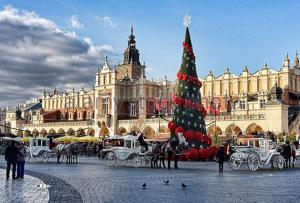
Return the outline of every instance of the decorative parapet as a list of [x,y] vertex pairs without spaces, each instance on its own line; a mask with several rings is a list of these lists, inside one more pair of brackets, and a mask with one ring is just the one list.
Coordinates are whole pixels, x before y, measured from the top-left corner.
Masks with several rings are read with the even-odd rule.
[[[265,120],[265,114],[256,114],[240,115],[231,115],[227,114],[229,115],[222,115],[216,116],[216,120],[219,121],[231,121],[235,120],[233,121],[246,120]],[[204,120],[211,121],[215,120],[215,116],[207,116]]]
[[[142,122],[141,121],[140,119],[128,119],[126,120],[119,120],[118,123],[121,124],[133,124],[138,122]],[[159,118],[150,118],[143,120],[143,123],[157,123],[159,122]],[[162,123],[166,123],[167,121],[163,119],[160,119],[161,124]],[[173,118],[171,117],[166,117],[168,118],[164,118],[167,119],[169,121]]]
[[[265,114],[258,114],[240,115],[232,115],[228,114],[226,115],[222,115],[216,116],[216,119],[218,121],[234,121],[253,120],[265,120]],[[120,120],[117,122],[121,125],[122,124],[132,124],[142,121],[139,119],[129,119],[125,120]],[[147,124],[148,123],[157,123],[159,122],[159,118],[151,118],[143,120],[143,123]],[[208,115],[205,119],[205,121],[214,121],[215,119],[215,117],[213,116]],[[161,124],[167,122],[163,119],[160,120]],[[171,120],[173,118],[169,117],[168,116],[167,120]]]
[[62,122],[51,122],[47,123],[33,124],[25,124],[21,126],[24,128],[30,128],[47,127],[53,127],[70,126],[86,126],[93,125],[94,121],[92,120],[88,120],[86,121],[78,121]]

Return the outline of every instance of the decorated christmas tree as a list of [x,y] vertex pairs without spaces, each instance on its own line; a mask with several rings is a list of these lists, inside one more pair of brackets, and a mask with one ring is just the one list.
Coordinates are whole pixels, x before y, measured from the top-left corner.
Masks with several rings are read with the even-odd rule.
[[177,82],[176,91],[173,96],[173,105],[174,103],[173,112],[174,112],[172,121],[168,125],[170,132],[174,134],[182,133],[189,144],[191,148],[199,148],[201,144],[206,147],[210,145],[210,138],[206,134],[206,128],[204,118],[207,113],[205,109],[202,105],[201,98],[200,89],[202,85],[198,78],[197,73],[195,62],[195,57],[192,46],[190,34],[188,26],[186,26],[185,40],[183,43],[183,50],[182,61],[180,69],[177,74]]

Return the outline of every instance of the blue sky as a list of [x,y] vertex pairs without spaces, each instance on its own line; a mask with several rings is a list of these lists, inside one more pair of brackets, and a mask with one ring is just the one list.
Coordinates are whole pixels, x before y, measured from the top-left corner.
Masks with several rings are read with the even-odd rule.
[[[77,35],[89,37],[97,44],[110,44],[121,54],[126,45],[130,24],[134,24],[138,47],[141,54],[141,58],[151,69],[149,74],[153,77],[159,77],[166,73],[172,78],[176,77],[173,71],[179,68],[181,56],[181,43],[183,39],[184,29],[182,25],[182,18],[186,13],[192,16],[191,34],[196,56],[199,75],[205,76],[210,68],[217,74],[222,74],[227,66],[234,72],[240,73],[241,67],[247,64],[252,72],[262,65],[266,61],[271,67],[280,68],[284,55],[288,51],[293,59],[296,50],[299,49],[299,37],[300,1],[262,1],[246,0],[216,1],[179,1],[172,0],[164,1],[105,0],[99,1],[75,1],[71,0],[61,1],[17,0],[19,1],[1,1],[2,6],[9,4],[17,8],[35,12],[44,18],[52,20],[62,28],[68,29],[68,19],[73,15],[77,15],[79,20],[84,26],[76,31]],[[116,25],[113,27],[95,20],[95,16],[109,16]],[[152,73],[153,70],[165,70],[160,73]]]
[[[266,62],[272,68],[279,69],[287,51],[292,62],[296,51],[300,49],[299,38],[300,28],[299,24],[300,14],[300,1],[292,1],[270,0],[266,1],[252,0],[233,0],[229,1],[215,0],[191,0],[187,1],[179,0],[154,0],[150,1],[140,0],[100,0],[78,1],[72,0],[50,0],[46,1],[34,0],[0,0],[0,10],[5,10],[5,6],[10,5],[13,9],[18,9],[19,13],[9,14],[9,18],[14,18],[14,15],[21,16],[26,25],[28,13],[24,14],[20,11],[32,12],[40,18],[55,23],[60,30],[68,32],[74,32],[80,39],[89,38],[93,46],[89,42],[81,44],[85,50],[86,46],[98,47],[99,61],[95,60],[95,55],[86,54],[85,59],[89,66],[87,77],[94,81],[96,67],[101,65],[104,53],[108,52],[110,60],[114,63],[118,60],[122,61],[122,53],[126,47],[131,24],[134,24],[137,46],[140,51],[141,62],[145,61],[148,68],[148,78],[162,79],[165,74],[173,81],[181,63],[182,43],[184,37],[184,28],[182,24],[182,19],[186,13],[192,17],[192,23],[190,29],[195,54],[198,73],[201,77],[205,77],[211,68],[216,76],[223,73],[227,67],[238,75],[246,64],[252,73],[258,69]],[[50,89],[65,80],[58,80],[52,79],[48,84],[39,84],[40,88],[32,95],[37,95],[43,88]],[[77,87],[83,86],[90,79],[86,79],[76,83]],[[70,78],[71,84],[75,84],[75,76]],[[73,85],[65,85],[60,88],[69,88]],[[30,39],[37,34],[28,34]],[[78,70],[77,64],[74,70]],[[72,66],[73,62],[68,64]]]

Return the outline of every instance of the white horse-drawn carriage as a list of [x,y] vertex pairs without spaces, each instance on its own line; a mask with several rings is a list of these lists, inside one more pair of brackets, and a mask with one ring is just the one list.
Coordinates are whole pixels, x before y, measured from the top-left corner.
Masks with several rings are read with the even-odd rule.
[[272,167],[276,167],[280,169],[282,169],[284,165],[284,159],[283,157],[273,144],[272,141],[264,138],[252,138],[248,140],[247,141],[247,146],[233,146],[234,153],[230,156],[230,159],[229,164],[232,170],[239,170],[240,168],[242,163],[246,163],[248,167],[248,169],[252,171],[256,171],[259,168],[261,168],[270,163]]
[[122,142],[124,146],[114,146],[110,148],[103,149],[103,150],[106,154],[105,158],[107,166],[113,166],[117,165],[122,166],[127,166],[131,165],[135,167],[147,166],[150,165],[151,161],[151,154],[152,148],[150,145],[148,151],[145,151],[144,147],[141,146],[138,140],[138,136],[128,135],[123,137],[119,138]]
[[29,139],[28,146],[25,146],[26,153],[25,160],[28,161],[33,158],[36,158],[41,161],[44,161],[45,157],[48,157],[49,160],[49,154],[52,153],[53,153],[49,148],[49,142],[47,138],[37,137],[35,138],[33,138]]

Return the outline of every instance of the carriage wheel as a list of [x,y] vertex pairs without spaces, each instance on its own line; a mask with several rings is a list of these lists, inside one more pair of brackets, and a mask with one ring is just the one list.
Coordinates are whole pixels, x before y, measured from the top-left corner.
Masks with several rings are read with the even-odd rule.
[[44,156],[45,151],[40,151],[37,156],[37,160],[41,162],[43,162]]
[[118,160],[117,159],[118,165],[122,166],[126,166],[128,162],[128,159],[123,159],[125,160],[119,159]]
[[253,152],[252,152],[248,155],[247,160],[247,165],[249,169],[249,170],[254,171],[256,171],[258,169],[260,162],[260,158],[258,154],[259,153]]
[[107,166],[114,166],[116,162],[116,155],[112,152],[108,152],[106,156],[106,160],[105,161]]
[[25,147],[25,161],[28,162],[30,161],[31,157],[31,152],[29,148],[27,147]]
[[282,169],[284,166],[284,157],[282,155],[278,155],[275,160],[276,160],[277,167],[280,169]]
[[133,159],[133,165],[136,169],[137,168],[142,166],[142,158],[139,156],[135,156]]
[[48,162],[49,158],[48,154],[46,153],[48,152],[44,152],[42,155],[42,162],[44,163]]
[[142,162],[144,163],[145,167],[150,167],[151,165],[151,158],[147,157],[144,157]]
[[232,170],[236,171],[239,170],[239,169],[241,165],[241,156],[238,154],[235,153],[231,155],[229,162],[229,164]]

